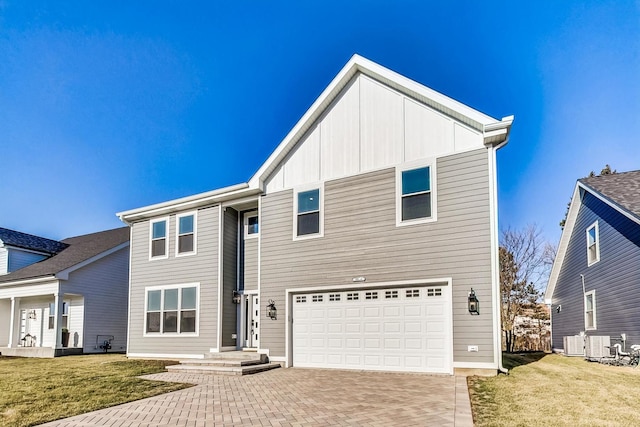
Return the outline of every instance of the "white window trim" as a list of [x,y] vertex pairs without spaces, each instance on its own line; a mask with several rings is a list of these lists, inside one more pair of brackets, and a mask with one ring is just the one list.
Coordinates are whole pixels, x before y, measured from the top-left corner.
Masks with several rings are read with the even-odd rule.
[[[400,227],[433,222],[437,222],[437,203],[436,160],[432,159],[424,160],[405,163],[396,167],[396,226]],[[402,221],[402,171],[417,169],[429,166],[430,179],[431,209],[431,217]]]
[[[259,217],[258,212],[257,210],[252,210],[254,211],[245,212],[243,216],[244,216],[243,222],[244,226],[244,239],[248,239],[257,238],[260,234],[260,221]],[[248,232],[248,218],[258,217],[258,233],[250,234]]]
[[[170,226],[169,217],[165,217],[161,218],[158,218],[150,221],[149,226],[149,260],[167,259],[169,254],[169,230]],[[158,222],[163,222],[161,221],[165,221],[166,225],[165,234],[165,256],[152,256],[153,231],[153,225]]]
[[[600,255],[599,242],[600,242],[598,221],[597,220],[586,229],[586,243],[587,259],[588,267],[600,261]],[[589,231],[595,228],[595,260],[590,260],[589,251],[590,246],[589,245]]]
[[[189,256],[197,254],[197,211],[190,211],[192,212],[187,212],[176,215],[175,238],[175,256],[180,257]],[[179,248],[179,238],[180,234],[179,231],[180,218],[187,216],[193,216],[193,251],[180,253],[178,252]]]
[[[597,308],[595,290],[590,291],[585,293],[584,296],[584,318],[585,330],[597,330]],[[592,308],[593,316],[593,326],[588,326],[587,315],[587,297],[592,295],[593,310]]]
[[[190,337],[199,336],[199,326],[200,304],[200,282],[195,283],[190,283],[171,285],[166,285],[145,287],[144,292],[145,291],[143,313],[143,337]],[[196,287],[196,315],[195,324],[196,328],[195,332],[183,333],[171,332],[167,333],[163,332],[147,332],[146,328],[147,318],[148,296],[149,291],[172,289],[178,289],[179,291],[183,288],[188,288],[190,287]],[[164,301],[161,297],[161,313],[163,312],[162,305]],[[178,292],[180,302],[181,296],[181,292]],[[162,315],[161,317],[161,330],[162,328]]]
[[[293,231],[292,233],[294,241],[301,240],[305,240],[324,237],[324,182],[295,187],[293,190]],[[298,214],[298,194],[309,190],[319,189],[319,232],[314,234],[309,234],[301,236],[297,236]]]

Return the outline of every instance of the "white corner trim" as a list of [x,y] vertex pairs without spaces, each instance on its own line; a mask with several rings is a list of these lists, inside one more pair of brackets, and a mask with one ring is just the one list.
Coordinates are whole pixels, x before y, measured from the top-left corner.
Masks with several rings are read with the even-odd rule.
[[54,276],[61,280],[68,280],[69,274],[77,270],[94,262],[112,254],[125,248],[129,246],[131,242],[127,241],[123,243],[79,263],[73,266],[59,272]]
[[219,216],[218,225],[218,274],[217,281],[218,279],[217,296],[217,312],[216,339],[217,349],[222,348],[222,312],[223,290],[223,255],[224,249],[223,244],[224,236],[223,232],[224,218],[224,210],[222,205],[218,205]]

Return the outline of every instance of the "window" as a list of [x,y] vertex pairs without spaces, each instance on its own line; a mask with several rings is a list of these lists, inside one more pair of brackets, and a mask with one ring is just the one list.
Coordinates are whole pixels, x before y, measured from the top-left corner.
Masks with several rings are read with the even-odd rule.
[[[49,312],[48,329],[52,330],[54,327],[55,307],[55,303],[49,303]],[[68,328],[68,304],[65,302],[62,303],[63,307],[62,322],[61,328]]]
[[595,289],[586,293],[584,297],[585,319],[585,330],[592,330],[596,329],[596,310]]
[[397,181],[397,225],[404,225],[427,222],[435,220],[435,200],[433,176],[434,176],[432,165],[408,169],[398,169],[396,177]]
[[195,228],[196,230],[196,213],[180,214],[176,216],[177,224],[177,235],[176,256],[195,253],[196,243]]
[[244,234],[245,238],[251,238],[258,237],[259,233],[259,227],[258,214],[256,210],[251,212],[245,213],[244,218]]
[[588,266],[592,265],[600,260],[599,241],[599,234],[598,223],[597,221],[589,227],[586,232],[587,236],[587,252]]
[[168,221],[167,218],[151,221],[150,226],[151,237],[150,250],[150,258],[167,258],[168,253],[167,225]]
[[323,231],[322,220],[322,199],[323,195],[322,188],[315,188],[302,191],[298,191],[294,193],[294,239],[300,238],[317,237],[322,236]]
[[197,332],[196,326],[197,314],[198,285],[185,285],[176,287],[151,288],[147,289],[146,296],[146,317],[145,334],[193,334]]

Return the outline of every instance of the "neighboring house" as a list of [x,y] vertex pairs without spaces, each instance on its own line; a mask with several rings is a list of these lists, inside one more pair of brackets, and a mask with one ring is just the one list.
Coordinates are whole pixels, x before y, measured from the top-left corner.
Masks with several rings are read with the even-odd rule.
[[640,171],[634,171],[579,179],[575,188],[545,296],[545,302],[551,305],[552,331],[552,348],[556,351],[573,352],[564,348],[563,338],[579,335],[608,336],[614,341],[626,333],[626,344],[640,344],[640,318],[637,313],[640,302]]
[[50,241],[51,246],[63,249],[48,257],[0,277],[0,354],[5,355],[52,357],[67,354],[102,352],[104,341],[110,341],[111,351],[125,351],[126,347],[129,257],[129,229],[125,227],[66,239],[60,242]]
[[6,274],[55,255],[67,247],[64,243],[0,227],[0,275]]
[[[119,213],[121,219],[132,227],[129,341],[129,357],[204,358],[206,354],[246,348],[263,353],[286,366],[453,373],[458,369],[476,369],[493,374],[500,368],[500,344],[496,180],[496,151],[507,142],[513,117],[496,120],[357,55],[352,58],[247,183]],[[472,288],[480,303],[479,315],[471,314],[467,306]]]

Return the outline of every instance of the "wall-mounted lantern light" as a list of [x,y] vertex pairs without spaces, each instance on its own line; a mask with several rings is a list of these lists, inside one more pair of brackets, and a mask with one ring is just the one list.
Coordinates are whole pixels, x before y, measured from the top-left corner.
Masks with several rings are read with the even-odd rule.
[[273,300],[269,299],[269,303],[267,306],[267,317],[273,320],[277,320],[277,309]]
[[472,287],[471,290],[468,296],[468,310],[470,314],[475,315],[479,315],[479,302],[476,296],[475,292]]
[[232,301],[234,304],[240,304],[241,302],[241,296],[238,292],[234,290],[233,292],[233,296]]
[[29,320],[30,318],[31,320],[36,319],[36,310],[30,310],[28,316]]

